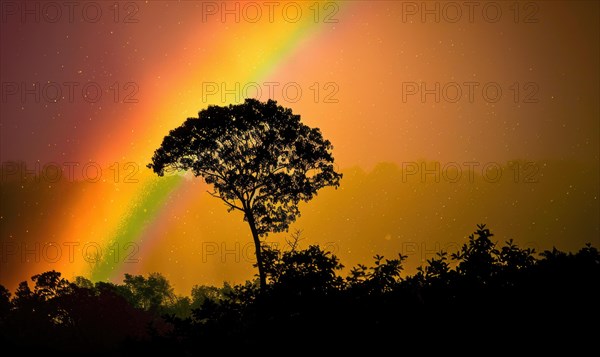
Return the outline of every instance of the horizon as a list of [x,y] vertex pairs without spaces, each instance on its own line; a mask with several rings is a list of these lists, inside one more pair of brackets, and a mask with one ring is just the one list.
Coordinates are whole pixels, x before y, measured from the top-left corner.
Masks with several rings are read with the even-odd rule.
[[[597,231],[600,209],[594,205],[597,199],[578,189],[598,181],[599,174],[583,162],[558,160],[529,162],[512,160],[520,165],[503,164],[500,179],[492,169],[487,177],[475,165],[457,166],[463,172],[457,180],[456,166],[432,166],[436,161],[407,161],[404,166],[393,163],[380,163],[371,170],[365,170],[358,166],[339,170],[344,174],[339,189],[326,188],[312,202],[300,204],[302,215],[290,228],[288,233],[270,234],[266,241],[284,249],[288,237],[298,229],[302,231],[301,247],[317,244],[349,263],[344,270],[368,261],[377,253],[391,259],[398,254],[408,255],[403,274],[413,273],[439,250],[451,251],[461,246],[475,224],[485,223],[495,231],[498,245],[512,238],[522,248],[534,248],[538,254],[553,247],[569,251],[578,249],[588,242],[597,247],[600,243],[600,235],[586,236],[586,232]],[[84,239],[72,240],[41,238],[33,231],[27,233],[29,240],[18,239],[28,227],[29,219],[21,220],[14,216],[3,216],[2,234],[12,238],[3,242],[0,264],[11,279],[1,278],[0,283],[11,287],[45,270],[59,268],[70,280],[79,275],[97,281],[121,282],[125,273],[142,274],[158,272],[168,278],[178,294],[187,294],[194,285],[220,285],[224,282],[239,283],[254,279],[255,270],[252,266],[255,260],[252,240],[241,215],[235,212],[228,213],[225,206],[204,192],[210,187],[200,178],[185,174],[172,173],[184,181],[184,196],[193,195],[195,203],[180,217],[170,219],[187,223],[199,222],[196,227],[178,228],[174,234],[165,229],[154,233],[160,245],[150,249],[133,240],[133,235],[124,235],[109,243],[99,234]],[[128,184],[114,181],[113,170],[105,180],[71,178],[65,172],[57,182],[54,167],[47,167],[48,174],[38,179],[20,176],[28,171],[24,168],[16,169],[4,162],[0,169],[4,188],[12,184],[32,192],[39,201],[52,200],[53,190],[39,190],[49,184],[62,192],[61,199],[65,200],[83,187],[103,186],[105,194],[110,195],[114,188]],[[521,212],[532,212],[535,206],[526,200],[562,200],[555,192],[568,183],[575,186],[570,199],[545,214],[525,215]],[[110,272],[101,273],[83,252],[84,245],[89,243],[88,256],[99,249],[108,256],[102,258]],[[164,254],[177,246],[187,253],[177,262],[187,273],[183,276],[170,259],[178,253]],[[557,172],[580,172],[578,182],[557,179]],[[577,209],[581,212],[584,202],[590,210],[588,216],[568,218],[567,213]],[[497,204],[496,208],[483,210],[470,200],[482,200],[482,205]],[[171,206],[177,204],[182,196],[178,194],[170,194],[167,200]],[[392,210],[393,204],[380,205],[383,199],[401,204],[406,208]],[[410,210],[411,203],[423,208],[426,201],[432,211]],[[359,206],[370,207],[366,218],[361,216]],[[522,207],[507,215],[515,200]],[[453,212],[453,207],[474,206],[462,212]],[[59,249],[44,249],[44,244],[58,244]],[[336,237],[335,226],[346,225]],[[144,226],[150,225],[149,212],[144,218]],[[210,213],[211,220],[200,218],[203,213]],[[363,192],[363,199],[353,198],[357,192]],[[508,226],[501,217],[510,217]],[[115,247],[120,255],[115,263]],[[536,165],[523,170],[528,162]],[[423,162],[430,171],[423,171]],[[3,191],[4,200],[10,191]],[[322,220],[329,216],[329,225]],[[366,241],[371,247],[364,250]],[[62,254],[56,259],[58,250]]]

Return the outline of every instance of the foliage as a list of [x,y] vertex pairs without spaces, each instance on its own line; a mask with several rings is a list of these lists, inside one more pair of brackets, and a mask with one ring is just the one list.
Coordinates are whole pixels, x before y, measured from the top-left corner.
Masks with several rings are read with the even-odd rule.
[[380,255],[374,255],[374,266],[368,267],[361,264],[351,270],[350,275],[347,280],[351,288],[362,291],[367,294],[382,294],[393,290],[400,281],[400,275],[402,268],[402,262],[407,258],[399,253],[399,258],[390,260],[387,259],[383,262],[384,257]]
[[198,118],[190,118],[164,138],[162,145],[155,153],[149,166],[161,177],[168,170],[191,170],[195,176],[202,176],[206,182],[213,185],[215,196],[223,200],[230,210],[237,209],[254,216],[257,230],[260,235],[286,230],[299,214],[297,204],[301,201],[309,201],[322,187],[339,185],[340,174],[336,173],[333,163],[331,143],[323,138],[319,128],[311,128],[301,123],[299,115],[294,115],[291,110],[278,106],[274,100],[263,103],[253,99],[246,99],[243,104],[224,107],[210,106],[200,112]]
[[135,307],[151,311],[159,311],[160,307],[169,304],[175,303],[175,295],[172,288],[166,278],[158,273],[151,273],[147,279],[141,275],[133,276],[129,274],[125,274],[124,285],[129,291],[132,303]]
[[222,200],[230,210],[240,210],[249,225],[254,240],[261,286],[266,287],[266,276],[263,268],[261,246],[259,238],[271,232],[286,231],[291,223],[300,215],[298,204],[302,201],[310,201],[324,186],[338,187],[342,175],[335,170],[331,143],[324,139],[318,128],[311,128],[301,123],[299,115],[294,115],[291,110],[277,105],[272,99],[265,103],[247,98],[243,104],[224,106],[211,106],[199,112],[198,118],[189,118],[180,126],[170,131],[154,154],[148,167],[161,177],[168,171],[190,171],[196,176],[201,176],[214,190],[211,195]]
[[[265,246],[265,268],[268,278],[268,289],[260,293],[258,282],[218,287],[199,285],[193,287],[191,297],[176,296],[167,279],[156,273],[145,276],[125,275],[124,283],[94,282],[77,276],[72,284],[57,272],[51,271],[32,276],[33,288],[23,281],[12,295],[0,285],[0,340],[7,346],[27,345],[30,349],[46,352],[105,354],[156,352],[187,355],[209,348],[236,347],[242,350],[254,347],[257,339],[268,335],[272,345],[300,338],[307,347],[316,336],[326,336],[333,341],[351,340],[353,345],[362,343],[393,347],[398,335],[414,343],[425,338],[460,339],[467,330],[470,338],[485,339],[502,333],[506,322],[515,336],[527,336],[532,331],[547,336],[562,330],[565,323],[582,338],[594,338],[594,329],[589,329],[598,319],[600,252],[589,244],[574,254],[561,252],[555,248],[542,252],[538,260],[533,250],[519,248],[511,239],[500,247],[490,239],[494,235],[483,225],[478,225],[476,231],[456,253],[440,252],[413,276],[401,276],[404,256],[389,260],[376,254],[373,264],[354,267],[345,278],[340,275],[343,267],[336,256],[314,245],[300,250],[297,237],[287,251]],[[503,343],[523,343],[516,338]]]

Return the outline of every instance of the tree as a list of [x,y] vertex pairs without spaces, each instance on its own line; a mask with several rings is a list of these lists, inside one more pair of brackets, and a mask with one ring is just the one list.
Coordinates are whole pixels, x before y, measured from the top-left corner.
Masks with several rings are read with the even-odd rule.
[[[297,244],[293,244],[291,250],[287,251],[282,251],[278,249],[265,246],[264,250],[265,266],[265,270],[277,293],[282,293],[289,297],[293,296],[305,299],[309,296],[315,296],[326,295],[340,289],[343,285],[343,279],[337,276],[336,271],[343,269],[343,265],[340,263],[338,258],[330,252],[322,250],[318,245],[312,245],[304,250],[296,250]],[[290,300],[286,300],[286,305]]]
[[220,289],[214,286],[200,285],[195,285],[192,287],[191,296],[192,297],[191,306],[192,309],[200,309],[206,300],[210,300],[218,302],[226,298],[225,290],[229,290],[231,289],[228,283],[225,283],[223,289]]
[[377,254],[374,256],[375,266],[369,267],[359,263],[358,266],[351,269],[350,274],[346,279],[350,287],[355,290],[365,292],[367,295],[372,294],[381,294],[392,291],[401,281],[400,274],[403,268],[402,265],[407,256],[399,254],[397,259],[387,259],[383,262],[384,257]]
[[459,262],[456,268],[456,270],[460,275],[474,279],[474,281],[485,284],[489,279],[498,269],[498,257],[500,253],[496,248],[496,243],[492,242],[490,238],[494,236],[486,226],[485,224],[478,224],[476,232],[469,236],[469,243],[463,245],[458,252],[451,255],[452,259]]
[[[1,328],[4,321],[8,315],[12,306],[11,301],[10,302],[11,295],[10,291],[0,284],[0,326]],[[0,334],[0,341],[2,336]]]
[[147,279],[141,275],[135,275],[125,274],[124,285],[130,291],[133,305],[136,307],[152,312],[156,312],[169,303],[175,303],[175,296],[174,291],[167,279],[159,273],[150,273]]
[[34,289],[34,293],[42,299],[42,300],[47,301],[54,298],[68,293],[70,288],[70,283],[65,279],[60,277],[62,274],[53,270],[52,271],[48,271],[41,274],[34,275],[31,279],[34,281],[35,285]]
[[161,177],[166,171],[189,170],[196,176],[200,176],[215,189],[209,194],[222,200],[230,210],[240,210],[250,228],[255,246],[261,289],[265,288],[266,282],[260,239],[269,233],[286,231],[300,214],[298,207],[300,201],[309,201],[322,188],[328,186],[338,187],[342,175],[334,170],[331,142],[324,139],[318,128],[311,128],[301,123],[299,115],[294,115],[291,110],[277,105],[272,99],[265,103],[254,99],[246,99],[243,104],[225,106],[211,106],[199,112],[198,118],[190,118],[164,138],[161,147],[155,151],[152,161],[148,166]]

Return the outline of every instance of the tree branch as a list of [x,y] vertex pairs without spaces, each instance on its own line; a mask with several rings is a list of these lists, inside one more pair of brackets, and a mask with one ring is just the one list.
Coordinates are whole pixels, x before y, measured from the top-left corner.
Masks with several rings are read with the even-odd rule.
[[238,206],[230,202],[221,196],[215,193],[211,192],[207,190],[207,194],[208,193],[213,197],[221,199],[226,205],[232,209],[236,209],[241,211],[244,212],[244,210]]
[[224,181],[226,181],[224,177],[221,174],[210,172],[204,170],[200,170],[198,171],[204,175],[209,176],[213,176],[218,178]]

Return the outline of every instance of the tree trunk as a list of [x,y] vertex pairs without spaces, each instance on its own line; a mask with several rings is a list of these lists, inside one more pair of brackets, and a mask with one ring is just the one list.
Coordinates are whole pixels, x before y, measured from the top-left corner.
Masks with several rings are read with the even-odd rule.
[[266,285],[266,275],[264,271],[261,246],[259,235],[257,230],[255,221],[252,212],[248,212],[246,215],[252,234],[255,246],[256,255],[257,259],[257,264],[259,272],[260,290],[262,292],[264,292]]

